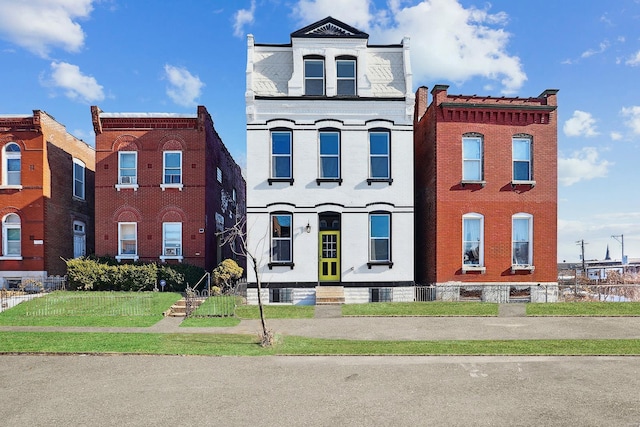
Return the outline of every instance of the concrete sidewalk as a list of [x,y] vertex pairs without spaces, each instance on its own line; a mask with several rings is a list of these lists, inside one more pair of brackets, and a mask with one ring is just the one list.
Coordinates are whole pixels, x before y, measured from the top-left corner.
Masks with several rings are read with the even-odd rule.
[[[373,340],[503,340],[526,339],[640,339],[640,317],[500,317],[319,317],[311,319],[267,319],[267,327],[277,334],[323,338]],[[260,320],[242,320],[239,325],[232,327],[220,327],[200,328],[180,327],[181,318],[166,317],[151,327],[124,328],[78,327],[48,327],[0,326],[0,331],[45,331],[92,332],[159,333],[257,334],[261,331]]]

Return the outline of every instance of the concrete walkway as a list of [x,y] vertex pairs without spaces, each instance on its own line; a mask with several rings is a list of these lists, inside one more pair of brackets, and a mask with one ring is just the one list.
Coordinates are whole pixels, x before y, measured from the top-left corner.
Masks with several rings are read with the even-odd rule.
[[[337,317],[337,310],[329,306],[319,309],[315,318],[309,319],[267,319],[267,327],[277,334],[325,338],[371,340],[490,340],[539,339],[640,339],[640,317],[522,317],[524,305],[513,304],[501,309],[499,317]],[[151,327],[118,328],[104,327],[48,327],[0,326],[0,331],[45,331],[90,332],[158,333],[257,334],[261,331],[260,320],[242,320],[239,325],[232,327],[216,327],[200,328],[180,327],[181,318],[166,317]]]

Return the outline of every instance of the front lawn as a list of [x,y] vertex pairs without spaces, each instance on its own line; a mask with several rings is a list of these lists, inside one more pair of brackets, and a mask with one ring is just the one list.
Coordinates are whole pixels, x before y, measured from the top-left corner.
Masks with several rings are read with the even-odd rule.
[[527,316],[599,316],[603,317],[612,316],[640,316],[640,302],[559,302],[557,303],[529,303],[526,307],[526,312]]
[[162,292],[97,292],[57,291],[37,298],[23,302],[10,309],[0,313],[0,325],[15,326],[80,326],[103,327],[147,327],[153,325],[162,319],[163,313],[182,296],[178,293]]

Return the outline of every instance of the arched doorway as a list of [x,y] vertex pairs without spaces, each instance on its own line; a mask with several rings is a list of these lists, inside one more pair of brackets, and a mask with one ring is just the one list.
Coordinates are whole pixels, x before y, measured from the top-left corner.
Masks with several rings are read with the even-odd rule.
[[340,282],[341,278],[340,259],[340,241],[341,219],[340,214],[335,212],[319,213],[319,283],[331,283]]

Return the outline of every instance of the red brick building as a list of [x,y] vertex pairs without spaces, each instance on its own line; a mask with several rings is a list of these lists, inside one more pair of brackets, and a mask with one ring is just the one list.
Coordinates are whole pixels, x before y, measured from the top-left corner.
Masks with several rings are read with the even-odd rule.
[[221,246],[216,233],[236,222],[236,214],[245,215],[245,183],[240,170],[216,132],[212,119],[204,106],[198,106],[196,114],[144,113],[104,113],[94,105],[91,109],[96,139],[96,254],[100,256],[111,255],[122,261],[150,261],[196,265],[211,271],[221,260],[234,257],[230,245]]
[[50,275],[63,275],[67,272],[64,260],[94,252],[94,231],[93,227],[95,152],[89,145],[68,133],[65,127],[44,111],[34,110],[32,115],[0,115],[0,235],[2,243],[0,247],[0,288],[17,286],[23,278],[41,278]]
[[[427,106],[427,88],[422,87],[417,90],[414,132],[416,207],[416,282],[422,284],[448,285],[489,285],[504,282],[533,290],[539,284],[544,288],[557,284],[557,90],[548,90],[533,98],[517,98],[452,95],[447,94],[448,86],[438,85],[431,92],[433,101]],[[491,299],[503,301],[509,296],[502,294]]]

